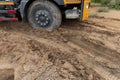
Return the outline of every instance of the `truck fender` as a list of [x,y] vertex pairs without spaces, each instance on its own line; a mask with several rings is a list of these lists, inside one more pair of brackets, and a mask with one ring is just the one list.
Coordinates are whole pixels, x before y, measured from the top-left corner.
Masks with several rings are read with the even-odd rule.
[[19,7],[20,11],[20,14],[23,20],[24,16],[25,18],[25,12],[24,12],[26,5],[29,1],[30,0],[21,0]]
[[64,0],[52,0],[59,5],[64,5]]

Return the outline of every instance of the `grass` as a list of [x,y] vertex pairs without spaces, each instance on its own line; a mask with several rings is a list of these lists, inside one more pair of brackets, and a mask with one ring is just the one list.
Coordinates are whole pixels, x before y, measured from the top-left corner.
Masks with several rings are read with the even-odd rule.
[[117,3],[113,2],[111,3],[109,3],[108,6],[111,10],[112,9],[120,10],[120,2],[115,2]]
[[109,10],[105,8],[99,8],[97,12],[108,12]]
[[90,14],[89,16],[90,18],[94,18],[97,17],[97,14]]
[[91,2],[100,3],[102,1],[100,0],[91,0]]

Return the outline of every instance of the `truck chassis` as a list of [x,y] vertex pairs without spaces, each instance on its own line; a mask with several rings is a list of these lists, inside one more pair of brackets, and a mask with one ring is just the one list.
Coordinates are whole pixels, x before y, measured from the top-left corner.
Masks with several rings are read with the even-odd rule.
[[55,29],[59,27],[61,25],[62,19],[80,19],[82,21],[87,19],[89,14],[89,8],[90,0],[3,0],[1,1],[0,2],[0,21],[16,21],[20,20],[24,22],[29,22],[33,28],[40,29]]

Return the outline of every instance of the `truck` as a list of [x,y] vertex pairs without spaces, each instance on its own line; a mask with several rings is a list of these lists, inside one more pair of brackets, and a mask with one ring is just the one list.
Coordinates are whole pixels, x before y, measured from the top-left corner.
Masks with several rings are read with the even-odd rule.
[[0,22],[5,21],[16,21],[29,22],[33,28],[38,29],[46,29],[50,30],[57,29],[61,24],[63,19],[79,19],[81,21],[87,20],[89,15],[90,9],[89,10],[90,4],[90,0],[0,0]]

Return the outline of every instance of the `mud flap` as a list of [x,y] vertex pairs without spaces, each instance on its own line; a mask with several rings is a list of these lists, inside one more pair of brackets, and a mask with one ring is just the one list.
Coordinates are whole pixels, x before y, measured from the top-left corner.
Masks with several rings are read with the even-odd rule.
[[81,0],[81,7],[80,5],[81,11],[80,19],[82,22],[83,17],[83,13],[84,5],[84,0]]
[[90,7],[90,0],[81,0],[81,13],[80,20],[82,21],[87,20],[90,12],[89,5]]

